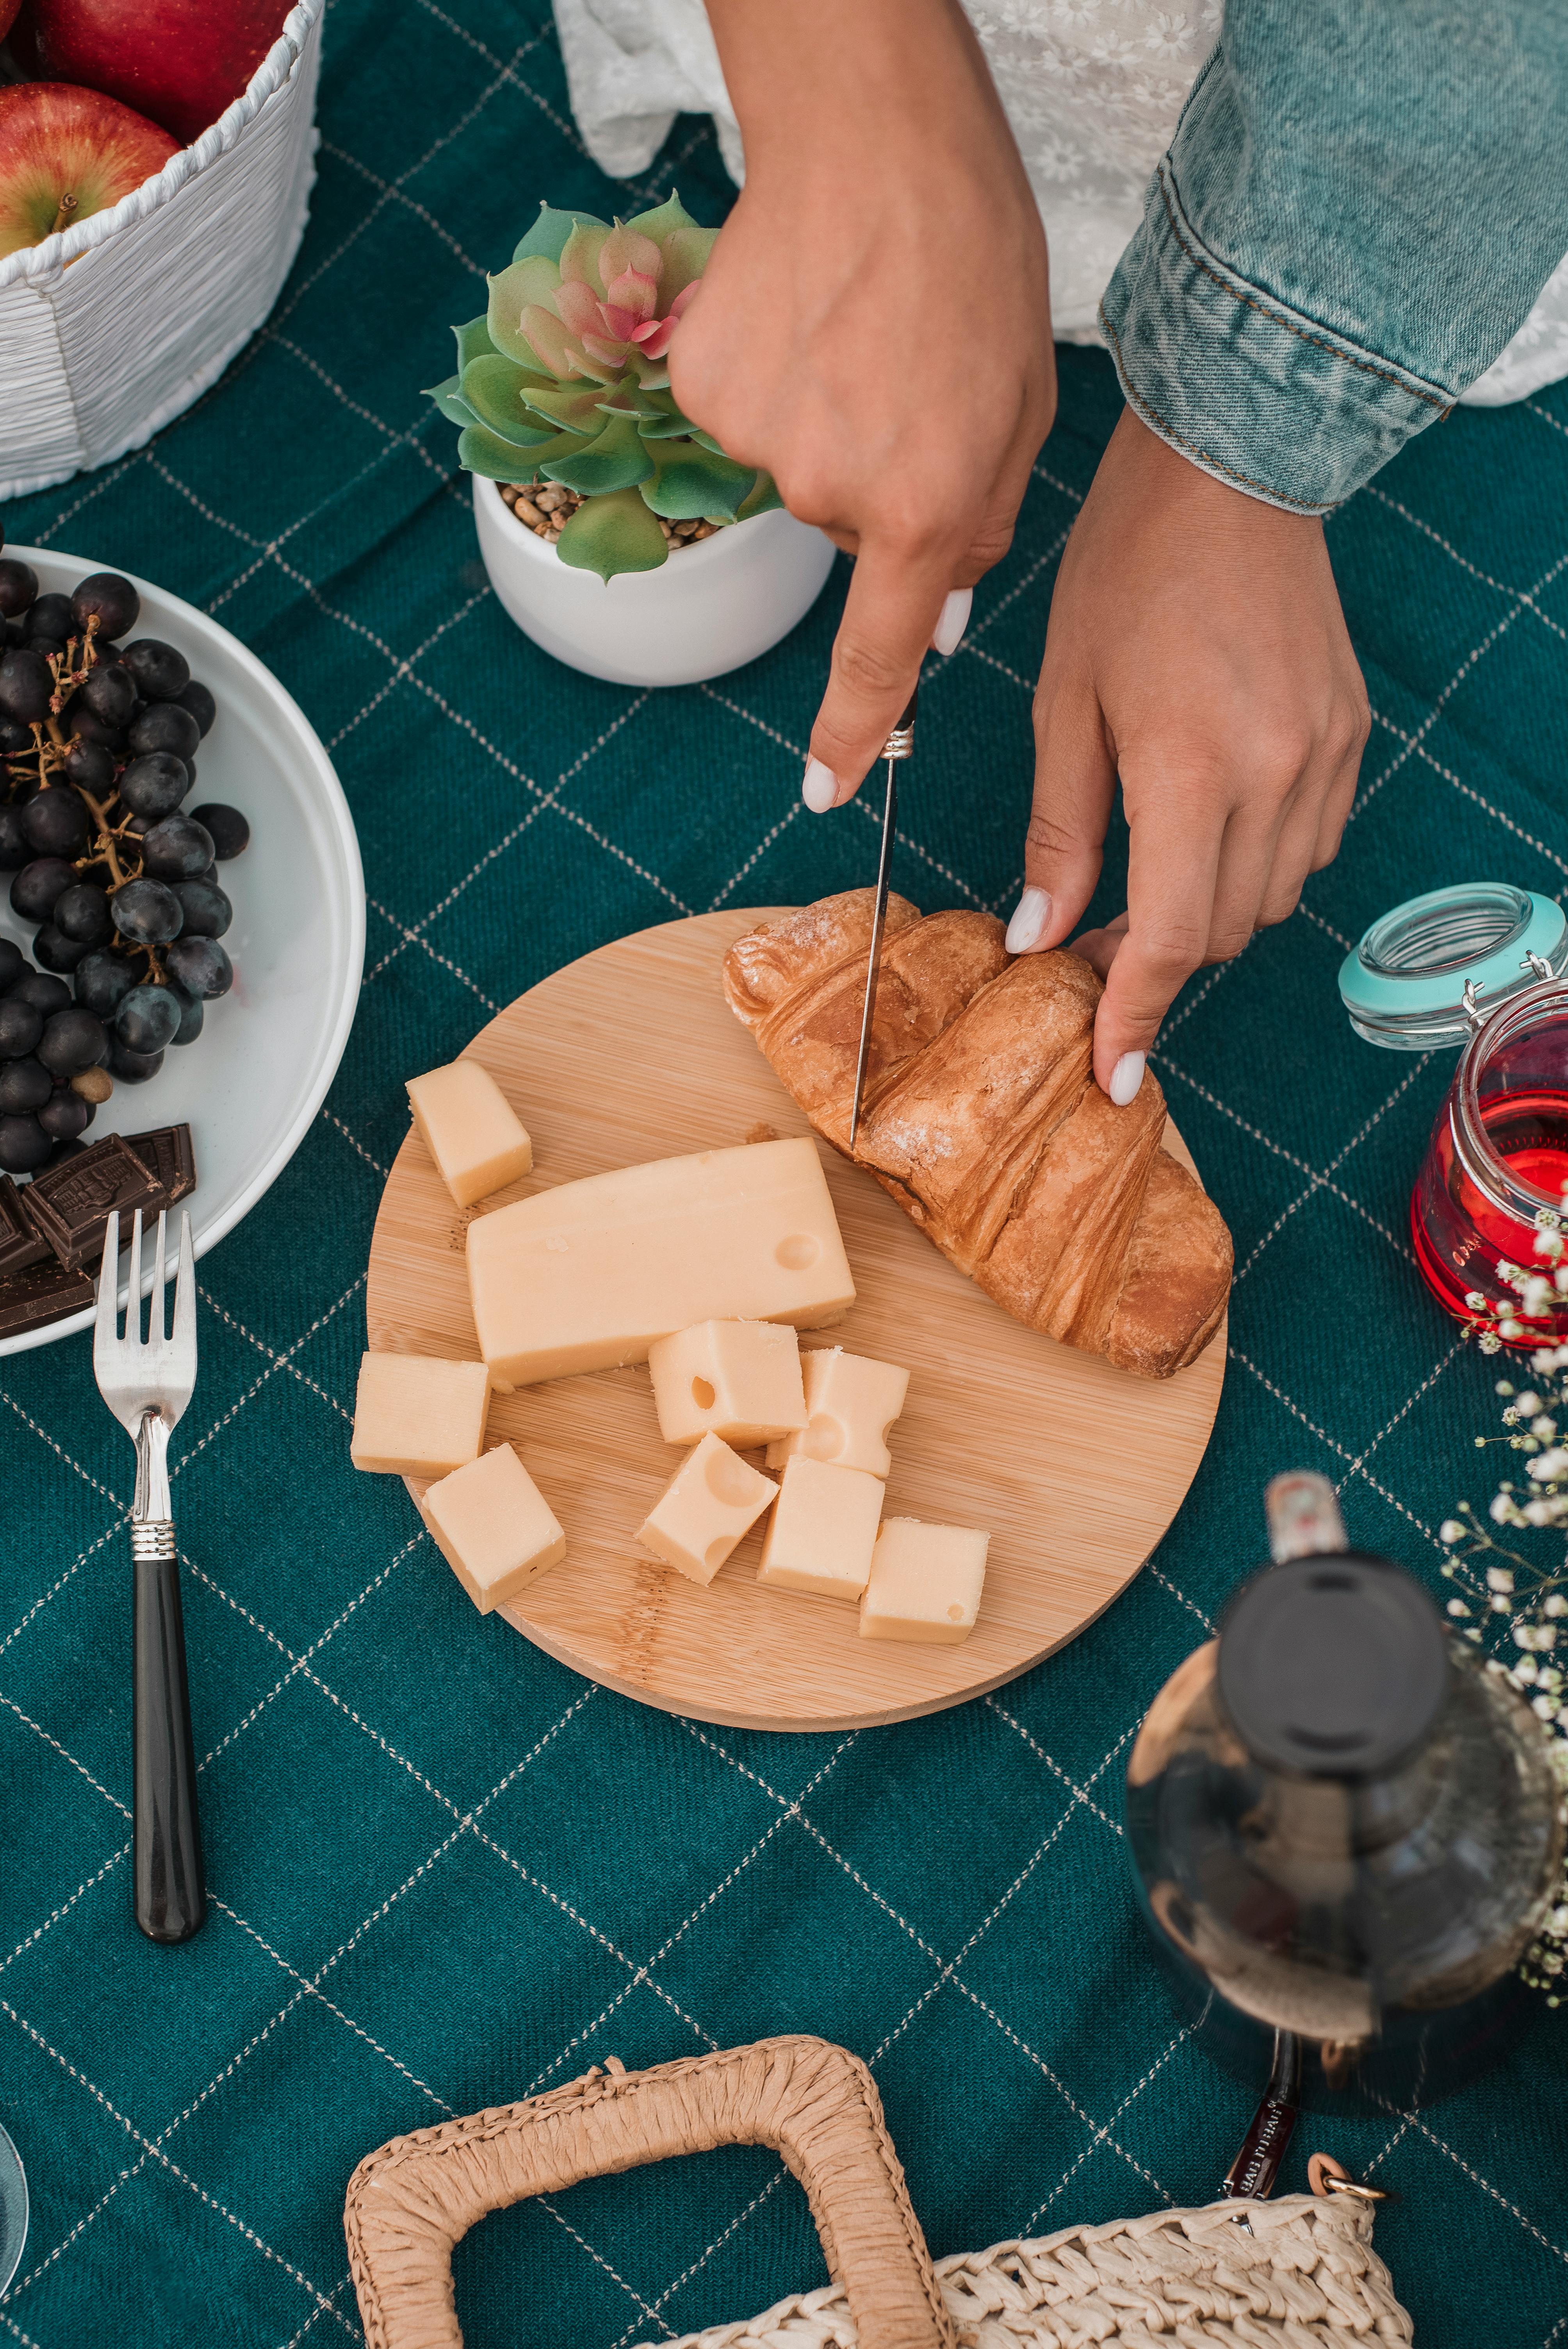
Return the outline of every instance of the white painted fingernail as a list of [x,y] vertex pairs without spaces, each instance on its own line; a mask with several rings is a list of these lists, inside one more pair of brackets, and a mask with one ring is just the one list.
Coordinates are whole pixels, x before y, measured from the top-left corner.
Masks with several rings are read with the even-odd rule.
[[1006,930],[1005,943],[1006,951],[1016,955],[1026,953],[1037,947],[1050,916],[1053,903],[1048,892],[1036,886],[1027,886],[1023,891]]
[[809,809],[814,812],[826,812],[836,804],[838,794],[837,780],[831,770],[823,762],[813,757],[809,759],[802,783],[802,797]]
[[1127,1106],[1133,1101],[1140,1087],[1145,1071],[1146,1056],[1142,1051],[1130,1051],[1120,1056],[1113,1071],[1109,1089],[1109,1096],[1115,1106]]
[[952,590],[945,598],[932,639],[932,647],[939,655],[947,656],[954,652],[963,639],[971,615],[974,589],[965,587]]

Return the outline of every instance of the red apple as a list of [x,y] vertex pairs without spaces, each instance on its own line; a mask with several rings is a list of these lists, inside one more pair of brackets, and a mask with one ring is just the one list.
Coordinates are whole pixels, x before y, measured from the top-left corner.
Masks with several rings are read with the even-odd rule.
[[14,45],[25,70],[45,78],[86,84],[134,108],[189,145],[242,92],[282,30],[290,0],[29,0],[18,21]]
[[41,242],[54,231],[112,206],[163,167],[180,150],[174,138],[129,108],[94,90],[35,81],[0,88],[0,257]]

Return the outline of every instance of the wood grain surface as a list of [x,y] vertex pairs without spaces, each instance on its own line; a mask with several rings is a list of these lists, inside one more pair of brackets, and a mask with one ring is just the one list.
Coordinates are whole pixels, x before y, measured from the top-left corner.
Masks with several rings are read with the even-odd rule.
[[[885,1514],[983,1527],[992,1538],[977,1628],[957,1649],[862,1641],[854,1606],[762,1588],[754,1580],[761,1534],[748,1537],[706,1591],[639,1552],[634,1533],[681,1456],[660,1439],[646,1366],[576,1376],[493,1397],[488,1441],[511,1440],[569,1534],[568,1556],[504,1614],[520,1632],[575,1670],[631,1697],[715,1723],[813,1732],[885,1723],[933,1712],[997,1687],[1073,1638],[1118,1595],[1164,1533],[1186,1493],[1212,1429],[1226,1361],[1224,1324],[1198,1362],[1169,1381],[1140,1381],[1021,1327],[944,1259],[871,1178],[818,1142],[860,1293],[848,1317],[830,1331],[804,1333],[804,1345],[838,1344],[911,1369],[907,1409],[893,1431]],[[748,909],[679,920],[620,940],[557,972],[509,1007],[467,1049],[496,1079],[534,1139],[534,1173],[469,1210],[457,1209],[412,1130],[388,1177],[373,1237],[366,1296],[370,1348],[459,1358],[478,1355],[464,1261],[468,1221],[531,1191],[631,1163],[810,1130],[721,996],[718,968],[730,942],[777,909]],[[1169,1145],[1191,1164],[1172,1128]]]

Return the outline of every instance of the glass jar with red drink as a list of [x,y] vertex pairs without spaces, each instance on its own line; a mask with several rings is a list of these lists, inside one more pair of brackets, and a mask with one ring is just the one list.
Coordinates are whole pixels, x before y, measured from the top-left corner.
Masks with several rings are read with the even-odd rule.
[[1357,1034],[1387,1048],[1425,1051],[1462,1043],[1460,1064],[1431,1135],[1410,1202],[1412,1240],[1420,1271],[1439,1301],[1457,1318],[1496,1332],[1506,1345],[1531,1347],[1568,1342],[1568,920],[1555,900],[1503,885],[1476,883],[1408,900],[1371,926],[1341,968],[1339,988]]

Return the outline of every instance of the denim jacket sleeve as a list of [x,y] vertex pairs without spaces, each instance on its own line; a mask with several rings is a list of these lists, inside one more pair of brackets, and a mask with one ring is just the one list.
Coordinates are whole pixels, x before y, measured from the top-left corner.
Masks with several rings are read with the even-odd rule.
[[1100,319],[1129,403],[1151,429],[1202,469],[1253,496],[1295,512],[1326,512],[1362,485],[1411,436],[1439,419],[1506,346],[1568,246],[1568,6],[1563,0],[1227,0],[1222,39],[1201,72],[1101,306]]

